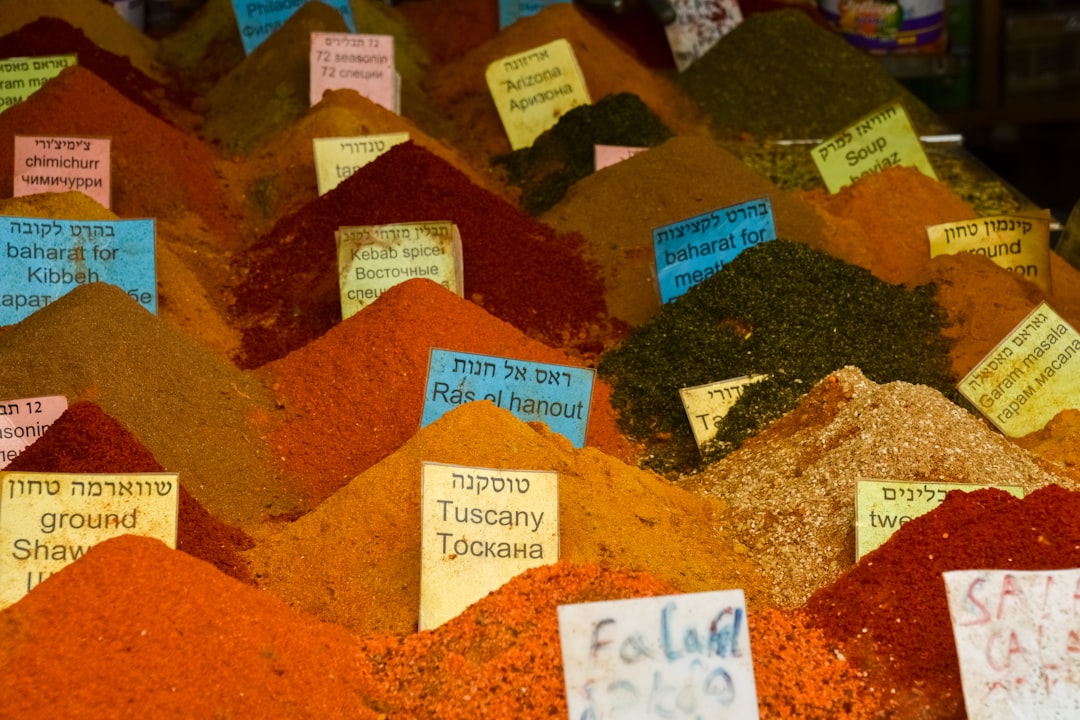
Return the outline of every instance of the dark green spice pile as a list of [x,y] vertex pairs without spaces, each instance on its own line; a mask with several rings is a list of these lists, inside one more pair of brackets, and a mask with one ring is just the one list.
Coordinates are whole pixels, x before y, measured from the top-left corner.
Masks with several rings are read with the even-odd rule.
[[[961,403],[949,373],[949,341],[940,334],[946,315],[932,298],[932,285],[910,291],[881,281],[863,269],[796,242],[778,239],[746,250],[720,271],[664,307],[652,321],[637,328],[622,346],[604,355],[598,372],[614,386],[613,403],[620,412],[624,432],[649,446],[649,465],[659,472],[687,472],[722,457],[775,419],[794,408],[815,383],[833,371],[849,365],[858,366],[867,377],[879,383],[901,380],[933,387]],[[769,378],[749,386],[722,422],[716,439],[703,455],[699,453],[678,393],[679,389],[752,374],[766,374]]]
[[677,84],[705,110],[718,134],[749,133],[753,135],[790,138],[825,138],[886,103],[901,97],[918,133],[940,132],[943,128],[930,109],[896,81],[877,60],[849,45],[840,35],[811,21],[803,12],[792,9],[751,15],[677,78]]
[[638,96],[631,93],[619,93],[605,97],[595,104],[578,107],[565,114],[554,127],[544,133],[529,147],[495,158],[493,164],[505,166],[509,183],[522,187],[521,206],[528,214],[537,215],[553,207],[574,183],[592,173],[594,169],[594,146],[598,144],[635,147],[654,147],[671,137],[672,133]]

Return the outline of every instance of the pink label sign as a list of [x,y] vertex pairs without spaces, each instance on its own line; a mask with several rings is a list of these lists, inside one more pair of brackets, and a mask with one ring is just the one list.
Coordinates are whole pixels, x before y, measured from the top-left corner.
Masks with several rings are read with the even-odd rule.
[[6,467],[16,456],[40,437],[56,419],[66,411],[68,405],[66,397],[57,395],[11,400],[0,402],[0,469]]
[[399,111],[395,77],[393,36],[385,35],[312,32],[311,36],[310,79],[310,101],[313,106],[320,101],[325,91],[337,89],[352,89],[376,103],[394,112]]
[[80,191],[106,208],[110,207],[111,194],[110,175],[110,156],[111,140],[107,138],[14,136],[14,178],[13,191],[15,197],[50,192]]
[[616,164],[647,149],[640,147],[600,145],[594,145],[594,169],[597,170]]

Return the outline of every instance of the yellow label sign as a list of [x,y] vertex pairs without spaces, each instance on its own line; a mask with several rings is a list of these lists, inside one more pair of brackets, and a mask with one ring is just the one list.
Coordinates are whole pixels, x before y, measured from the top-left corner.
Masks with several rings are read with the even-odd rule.
[[159,539],[171,548],[176,546],[179,488],[178,475],[174,473],[112,474],[72,474],[16,472],[0,471],[0,609],[16,602],[48,576],[83,556],[91,546],[106,539],[125,534],[132,534]]
[[10,58],[0,60],[0,112],[22,101],[67,67],[77,65],[77,55],[65,55],[34,57]]
[[1062,410],[1080,407],[1080,335],[1044,302],[1037,307],[970,372],[965,376],[957,387],[1004,435],[1019,437],[1041,429]]
[[338,252],[339,281],[343,320],[371,303],[390,287],[414,278],[426,278],[438,283],[460,296],[464,296],[461,241],[457,226],[449,221],[440,221],[340,228],[335,234]]
[[558,511],[558,473],[554,471],[519,470],[476,468],[425,462],[422,467],[422,530],[419,630],[435,628],[458,615],[469,606],[525,570],[556,562],[559,554]]
[[893,166],[912,166],[936,180],[935,173],[901,102],[897,100],[874,111],[812,149],[812,157],[831,194],[865,176]]
[[929,482],[905,482],[869,479],[859,479],[856,485],[856,562],[870,552],[885,543],[901,525],[935,508],[943,502],[948,492],[953,490],[970,491],[991,487],[995,487],[1019,498],[1024,498],[1024,489],[1019,486],[1003,486],[976,484]]
[[1050,293],[1050,231],[1048,218],[1004,216],[994,216],[927,227],[931,257],[965,252],[982,255],[992,260],[996,265],[1026,278],[1035,284],[1046,293]]
[[567,40],[560,39],[539,47],[495,61],[486,69],[486,81],[513,150],[531,146],[538,136],[555,125],[561,116],[573,108],[591,103],[586,83],[571,46]]
[[715,437],[720,422],[741,396],[745,388],[751,384],[767,378],[767,375],[756,374],[749,376],[744,376],[708,384],[680,389],[679,393],[699,449]]
[[396,145],[409,141],[410,135],[406,132],[364,136],[315,138],[313,141],[315,165],[317,176],[318,193],[321,195],[335,188],[338,184],[356,171]]

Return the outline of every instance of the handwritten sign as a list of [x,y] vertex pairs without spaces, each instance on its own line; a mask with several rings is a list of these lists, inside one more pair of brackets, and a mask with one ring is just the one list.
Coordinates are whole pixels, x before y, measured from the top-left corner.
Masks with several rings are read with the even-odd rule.
[[314,138],[313,143],[318,193],[322,195],[333,189],[342,181],[392,147],[409,141],[410,135],[406,132],[363,136]]
[[658,283],[662,303],[667,303],[683,295],[692,287],[718,272],[742,251],[759,243],[775,239],[776,235],[770,198],[764,197],[696,216],[656,228],[652,230]]
[[527,569],[556,562],[559,554],[558,509],[558,473],[554,471],[516,470],[467,467],[426,462],[422,466],[422,508],[420,630],[432,629],[457,616],[469,606]]
[[[309,0],[263,0],[253,2],[249,0],[233,0],[232,2],[245,53],[250,54],[274,32],[278,29]],[[321,0],[325,4],[338,11],[351,32],[357,32],[349,0]]]
[[597,170],[613,165],[648,149],[643,147],[617,146],[596,144],[594,147],[594,169]]
[[335,234],[338,253],[339,281],[343,319],[349,317],[371,303],[389,288],[412,278],[427,278],[442,285],[459,296],[463,296],[463,280],[461,240],[457,226],[449,221],[440,221],[340,228]]
[[431,353],[421,426],[427,426],[455,407],[467,402],[487,400],[508,411],[523,422],[545,422],[552,431],[565,435],[576,448],[584,447],[595,372],[591,369],[560,365],[538,363],[508,358],[432,349]]
[[77,64],[77,55],[59,55],[53,56],[10,58],[0,60],[0,112],[21,102],[66,68]]
[[66,411],[68,405],[66,396],[56,395],[11,400],[0,402],[0,469],[4,468],[23,450],[34,442]]
[[674,21],[664,26],[665,32],[678,72],[684,71],[709,50],[725,35],[742,22],[743,17],[737,0],[669,0],[675,15]]
[[548,6],[560,3],[568,3],[572,0],[499,0],[499,24],[500,30],[506,28],[518,19],[535,15]]
[[178,475],[173,473],[118,474],[114,475],[42,473],[0,471],[0,546],[5,550],[0,555],[0,609],[14,603],[47,577],[80,557],[94,544],[115,536],[130,534],[156,538],[175,549],[179,490]]
[[897,100],[874,111],[812,149],[812,157],[830,193],[834,193],[865,175],[876,173],[888,167],[912,166],[936,180],[936,176],[919,139],[901,102]]
[[557,607],[569,718],[685,719],[738,720],[759,718],[743,590],[722,591],[566,605]]
[[1080,407],[1080,335],[1044,302],[1037,307],[973,369],[959,382],[958,389],[989,420],[1003,433],[1012,437],[1019,437],[1041,429],[1062,410]]
[[105,138],[18,136],[14,137],[14,196],[18,197],[48,192],[77,191],[84,193],[104,207],[109,209],[111,200],[110,163],[111,139]]
[[310,102],[313,106],[321,100],[325,91],[337,89],[353,89],[359,94],[396,113],[400,112],[394,60],[394,37],[387,35],[312,32],[311,37],[310,82]]
[[3,255],[0,259],[0,273],[5,280],[0,296],[0,325],[13,324],[62,296],[78,285],[100,281],[117,285],[148,310],[156,313],[157,303],[154,220],[74,221],[34,218],[0,217],[0,241],[3,245]]
[[1050,230],[1048,218],[1003,216],[992,216],[973,220],[948,223],[927,227],[931,257],[965,252],[985,256],[1000,267],[1028,279],[1045,292],[1050,293]]
[[562,115],[576,107],[591,104],[586,84],[570,43],[563,38],[548,44],[497,60],[486,68],[486,81],[513,150],[531,146],[540,134],[554,126]]
[[753,383],[766,379],[768,375],[754,374],[697,386],[679,389],[680,397],[699,449],[703,447],[716,436],[721,421],[742,395],[745,388]]
[[949,571],[943,574],[958,657],[967,716],[970,720],[999,720],[1003,718],[1029,718],[1041,720],[1072,720],[1080,716],[1080,678],[1075,671],[1080,659],[1080,616],[1076,599],[1080,580],[1080,569],[1042,571],[976,570]]
[[934,509],[943,502],[949,491],[958,490],[967,492],[990,487],[996,487],[1018,498],[1024,498],[1024,487],[955,483],[925,482],[906,482],[868,479],[859,479],[856,484],[856,561],[883,544],[905,523]]

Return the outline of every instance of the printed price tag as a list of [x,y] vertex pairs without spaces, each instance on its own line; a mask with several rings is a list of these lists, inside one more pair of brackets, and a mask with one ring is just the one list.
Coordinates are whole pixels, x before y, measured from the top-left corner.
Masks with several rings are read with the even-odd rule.
[[176,547],[177,518],[179,491],[178,475],[174,473],[111,474],[81,474],[35,473],[0,471],[0,547],[6,549],[0,555],[0,609],[14,603],[50,575],[82,556],[94,544],[119,535],[132,534],[159,539],[172,548]]
[[394,58],[394,37],[389,35],[334,33],[312,32],[311,37],[310,82],[310,104],[315,105],[321,100],[325,91],[339,89],[353,89],[359,94],[396,113],[400,113]]
[[18,197],[48,192],[77,191],[84,193],[104,207],[109,209],[111,200],[110,167],[111,140],[107,138],[57,137],[18,136],[14,137],[14,196]]
[[742,22],[743,17],[737,0],[669,0],[675,14],[675,21],[663,27],[678,71],[684,71],[709,50],[725,35]]
[[540,134],[557,124],[560,117],[573,108],[591,103],[585,81],[569,41],[561,39],[515,55],[503,58],[489,65],[486,71],[486,80],[512,148],[515,150],[530,146]]
[[410,135],[406,132],[364,136],[315,138],[313,142],[318,192],[321,195],[333,189],[343,180],[394,146],[409,141]]
[[888,167],[903,166],[915,167],[932,179],[936,176],[901,101],[897,100],[878,109],[812,149],[812,157],[830,193],[835,193],[845,186],[853,183],[860,177],[878,172]]
[[990,259],[998,266],[1024,277],[1035,284],[1046,293],[1050,292],[1050,240],[1049,218],[1035,217],[992,216],[974,220],[949,223],[927,227],[931,257],[966,252],[981,255]]
[[625,717],[638,719],[707,718],[715,720],[755,720],[759,717],[743,590],[726,590],[712,592],[565,605],[557,607],[569,718]]
[[959,382],[958,389],[989,420],[1005,435],[1019,437],[1041,429],[1062,410],[1080,408],[1080,339],[1075,330],[1044,302],[1037,307],[970,372]]
[[[235,16],[239,27],[245,54],[250,54],[275,31],[279,28],[309,0],[263,0],[259,1],[243,0],[232,0]],[[325,4],[338,11],[351,32],[357,32],[349,0],[321,0]]]
[[0,112],[21,102],[51,79],[57,76],[64,68],[77,65],[77,55],[50,56],[0,59]]
[[742,251],[758,243],[775,239],[776,235],[770,199],[765,197],[713,211],[652,229],[659,291],[662,303],[667,303],[686,293],[690,288],[718,272]]
[[1004,718],[1028,718],[1042,720],[1072,720],[1080,716],[1080,679],[1076,672],[1080,649],[1077,589],[1080,585],[1080,569],[1046,571],[962,570],[943,573],[959,662],[966,714],[970,720],[1000,720]]
[[575,447],[584,448],[595,370],[561,365],[539,363],[500,357],[432,349],[430,359],[421,426],[427,426],[455,407],[468,402],[487,400],[508,411],[523,422],[545,422],[552,431],[564,435]]
[[980,489],[995,487],[1019,498],[1024,498],[1024,489],[1019,486],[1005,486],[974,484],[929,482],[906,482],[866,479],[859,479],[856,484],[856,561],[886,542],[901,525],[934,509],[943,502],[948,492],[954,490],[969,492]]
[[615,146],[594,144],[594,170],[598,170],[618,163],[648,149],[643,147]]
[[548,6],[560,3],[568,3],[572,0],[499,0],[499,20],[500,30],[510,25],[518,19],[535,15]]
[[4,468],[23,450],[34,442],[66,411],[68,405],[66,396],[56,395],[11,400],[0,402],[0,469]]
[[94,282],[107,282],[118,286],[151,312],[156,313],[157,303],[154,220],[74,221],[34,218],[2,217],[0,221],[0,239],[5,249],[0,264],[5,283],[0,293],[0,325],[13,324],[62,296],[78,285]]
[[755,374],[697,386],[683,388],[679,391],[681,399],[699,449],[715,437],[720,422],[741,396],[746,387],[758,381],[766,379],[767,375]]
[[457,226],[448,221],[440,221],[340,228],[336,233],[339,275],[343,319],[351,316],[376,299],[388,288],[412,278],[427,278],[442,285],[459,296],[463,296],[463,281],[461,239]]
[[425,462],[422,466],[422,555],[419,630],[432,629],[455,617],[480,598],[497,589],[525,570],[556,562],[559,554],[558,497],[558,472],[550,471],[476,468]]

